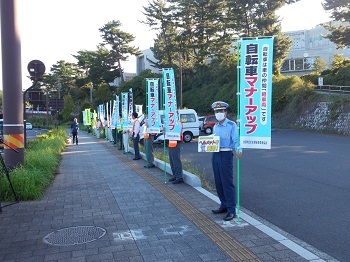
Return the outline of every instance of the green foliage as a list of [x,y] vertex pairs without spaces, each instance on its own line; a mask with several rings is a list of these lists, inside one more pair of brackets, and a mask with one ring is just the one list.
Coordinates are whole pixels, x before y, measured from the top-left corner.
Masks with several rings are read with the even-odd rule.
[[103,84],[98,85],[97,89],[94,93],[93,96],[94,98],[93,103],[94,108],[101,104],[104,104],[115,98],[112,93],[110,89],[108,84],[103,83]]
[[161,74],[156,74],[152,72],[152,71],[148,69],[143,71],[137,76],[132,79],[131,80],[121,84],[119,87],[120,92],[128,92],[130,88],[132,88],[134,97],[134,104],[141,104],[145,105],[146,103],[146,79],[149,78],[161,78]]
[[[60,159],[60,154],[66,145],[65,143],[67,136],[65,129],[59,127],[58,131],[54,130],[50,130],[47,134],[40,136],[35,141],[28,141],[28,147],[25,151],[24,158],[24,165],[15,169],[10,172],[11,181],[20,200],[32,200],[37,199],[42,196],[43,193],[47,187],[51,182],[58,167]],[[6,176],[4,174],[0,174],[0,187],[1,199],[6,200],[13,200],[12,192]]]
[[75,116],[79,115],[80,111],[80,109],[76,107],[76,106],[73,100],[71,95],[67,94],[69,95],[64,96],[64,107],[61,113],[61,114],[63,117],[64,121],[67,121],[71,120],[73,116]]
[[287,77],[283,76],[273,77],[272,106],[272,112],[275,113],[281,112],[285,110],[287,106],[289,107],[293,107],[308,100],[313,94],[313,86],[310,82],[305,82],[296,76],[289,76]]
[[337,120],[339,116],[342,111],[341,109],[343,105],[349,102],[349,99],[341,96],[331,96],[330,99],[330,103],[331,101],[329,108],[330,112],[329,113],[329,118],[332,122],[333,121]]
[[340,22],[338,21],[345,22],[349,23],[337,24],[333,23],[325,24],[324,23],[324,27],[330,31],[331,33],[325,37],[336,44],[338,48],[350,47],[350,24],[349,26],[350,18],[350,2],[343,0],[326,0],[323,4],[324,9],[331,12],[331,16],[335,22]]
[[319,57],[317,57],[314,62],[312,68],[313,68],[313,72],[316,74],[320,74],[320,73],[328,68],[327,64],[325,60]]

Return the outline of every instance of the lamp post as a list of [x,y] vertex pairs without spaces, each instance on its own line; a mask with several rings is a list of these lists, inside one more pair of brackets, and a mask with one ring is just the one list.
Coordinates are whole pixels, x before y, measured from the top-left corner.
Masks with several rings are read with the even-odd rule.
[[304,75],[306,75],[307,65],[307,59],[309,55],[307,55],[309,54],[305,52],[303,55],[304,59],[303,58],[303,63]]
[[183,67],[182,65],[183,61],[183,57],[182,53],[183,49],[183,38],[187,33],[187,31],[183,31],[181,34],[180,43],[179,62],[179,77],[180,95],[180,108],[182,108],[182,98],[183,80]]
[[92,98],[93,88],[93,84],[91,81],[90,86],[90,102],[92,105]]

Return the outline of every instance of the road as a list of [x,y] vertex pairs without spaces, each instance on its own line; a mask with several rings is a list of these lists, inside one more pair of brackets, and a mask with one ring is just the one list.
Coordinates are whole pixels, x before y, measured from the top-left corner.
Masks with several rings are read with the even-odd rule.
[[[349,206],[350,200],[350,137],[292,130],[273,130],[272,135],[272,150],[245,149],[241,163],[241,206],[309,244],[341,261],[350,261],[350,210]],[[213,181],[210,153],[197,153],[197,141],[195,140],[190,143],[183,143],[182,158],[191,162],[193,166],[206,176],[208,180]]]
[[27,140],[31,140],[36,138],[37,135],[43,134],[47,132],[47,129],[32,128],[34,129],[30,130],[26,130],[26,136]]

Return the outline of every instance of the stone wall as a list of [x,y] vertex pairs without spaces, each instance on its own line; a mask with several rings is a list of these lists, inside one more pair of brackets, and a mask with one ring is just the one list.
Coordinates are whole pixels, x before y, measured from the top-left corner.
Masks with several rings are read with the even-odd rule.
[[317,102],[309,105],[303,112],[294,124],[300,128],[310,129],[314,130],[332,132],[346,135],[350,135],[350,103],[343,104],[336,109],[333,104],[329,102]]

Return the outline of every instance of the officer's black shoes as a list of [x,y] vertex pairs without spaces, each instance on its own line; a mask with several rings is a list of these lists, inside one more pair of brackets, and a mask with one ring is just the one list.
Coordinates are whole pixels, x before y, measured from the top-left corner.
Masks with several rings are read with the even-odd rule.
[[154,168],[156,166],[153,164],[149,164],[151,165],[146,165],[143,167],[148,168]]
[[212,210],[212,213],[216,214],[225,213],[227,212],[227,209],[225,208],[218,208],[220,209]]
[[140,157],[136,158],[133,158],[133,160],[140,160]]
[[174,177],[172,178],[171,178],[167,181],[172,182],[176,180],[176,178]]
[[223,220],[228,221],[233,220],[236,216],[236,214],[231,213],[227,213],[227,214],[223,219]]
[[183,178],[179,178],[175,179],[172,183],[173,184],[178,184],[183,183]]

